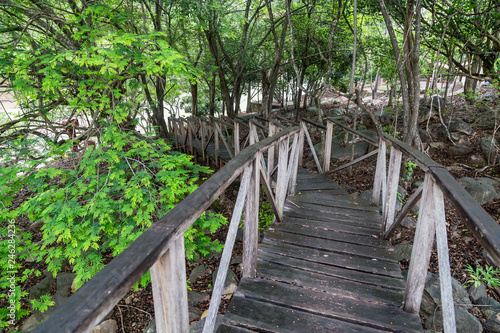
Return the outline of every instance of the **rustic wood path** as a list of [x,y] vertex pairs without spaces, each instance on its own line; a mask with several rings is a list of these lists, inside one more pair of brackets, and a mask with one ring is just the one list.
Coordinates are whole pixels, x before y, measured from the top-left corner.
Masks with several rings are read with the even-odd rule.
[[299,167],[297,186],[297,195],[287,198],[283,222],[273,226],[266,234],[258,250],[257,279],[242,279],[217,332],[423,332],[419,316],[402,310],[405,282],[402,276],[397,257],[389,243],[379,238],[383,218],[377,208],[370,205],[368,201],[353,198],[337,184],[324,175],[313,174]]

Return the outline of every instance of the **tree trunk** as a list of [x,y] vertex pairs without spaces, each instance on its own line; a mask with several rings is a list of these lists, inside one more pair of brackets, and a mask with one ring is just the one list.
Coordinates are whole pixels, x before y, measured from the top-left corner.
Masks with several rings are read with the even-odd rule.
[[248,82],[247,99],[246,113],[249,113],[251,109],[251,101],[252,97],[251,92],[251,84],[252,83]]
[[216,83],[216,79],[215,74],[212,78],[212,79],[209,84],[209,112],[210,116],[214,116],[215,114],[215,99]]
[[192,84],[191,85],[191,95],[192,99],[191,106],[191,112],[193,116],[198,116],[198,84],[196,83]]
[[375,81],[374,87],[372,91],[372,100],[375,100],[377,97],[377,93],[379,84],[380,76],[380,68],[378,68],[376,76]]

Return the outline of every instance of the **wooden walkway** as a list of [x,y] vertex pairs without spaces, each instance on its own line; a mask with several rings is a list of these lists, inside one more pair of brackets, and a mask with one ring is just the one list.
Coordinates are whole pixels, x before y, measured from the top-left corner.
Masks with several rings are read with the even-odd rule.
[[379,238],[382,220],[381,213],[367,201],[354,199],[338,185],[323,175],[313,174],[299,167],[296,196],[289,197],[285,205],[284,221],[267,232],[258,252],[257,278],[242,280],[217,331],[218,332],[423,332],[419,316],[402,310],[405,282],[401,274],[397,258],[389,243]]

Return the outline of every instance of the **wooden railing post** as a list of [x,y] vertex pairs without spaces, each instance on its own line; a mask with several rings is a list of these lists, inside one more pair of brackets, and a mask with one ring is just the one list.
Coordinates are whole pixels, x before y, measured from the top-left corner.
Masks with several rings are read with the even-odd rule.
[[213,130],[215,149],[215,163],[217,168],[221,167],[220,166],[220,155],[219,136],[219,132],[218,124],[214,122],[213,125]]
[[[268,174],[270,180],[271,178],[274,167],[275,149],[275,145],[272,145],[268,150]],[[273,122],[269,122],[269,137],[273,136],[276,132],[276,126]]]
[[422,297],[427,275],[427,271],[430,259],[435,232],[434,214],[435,206],[434,193],[433,189],[434,183],[429,173],[425,174],[424,186],[416,229],[407,281],[405,294],[404,309],[410,312],[419,313]]
[[189,328],[189,318],[187,294],[185,262],[184,239],[183,234],[177,237],[172,243],[169,249],[150,269],[154,302],[155,317],[157,332],[162,333],[168,333],[187,332]]
[[298,161],[298,165],[301,166],[303,165],[303,161],[304,143],[304,132],[303,128],[301,128],[299,134],[299,144]]
[[389,167],[388,177],[387,192],[386,197],[383,208],[383,223],[382,234],[391,227],[394,222],[395,213],[400,173],[402,154],[400,150],[393,146],[391,148]]
[[255,156],[253,163],[253,170],[247,195],[246,205],[244,218],[243,243],[243,266],[242,277],[253,278],[256,276],[258,241],[259,236],[258,233],[259,203],[260,177],[260,160],[261,154],[259,151]]
[[234,134],[233,132],[234,140],[234,145],[235,157],[240,151],[240,137],[239,122],[235,119],[233,120],[234,124]]
[[333,129],[333,124],[334,123],[329,120],[327,120],[327,128],[325,138],[324,160],[323,169],[324,173],[328,172],[330,169],[331,148],[332,143]]
[[307,139],[309,145],[316,164],[318,169],[319,173],[323,173],[323,171],[314,148],[312,141],[306,126],[304,121],[301,120],[301,128],[302,128]]
[[275,195],[277,208],[279,216],[277,218],[281,221],[283,216],[284,202],[286,197],[287,185],[286,179],[287,175],[287,164],[288,150],[289,140],[287,137],[286,139],[279,141],[278,170]]
[[382,204],[384,205],[386,193],[387,180],[386,163],[386,142],[382,139],[380,139],[379,144],[379,149],[377,161],[376,170],[373,188],[372,199],[371,201],[373,205],[378,206],[380,203],[380,194],[382,190],[382,200],[383,200]]
[[297,170],[298,166],[299,146],[300,142],[298,133],[294,135],[293,147],[290,155],[290,159],[287,172],[288,184],[288,195],[290,196],[295,195],[296,188]]

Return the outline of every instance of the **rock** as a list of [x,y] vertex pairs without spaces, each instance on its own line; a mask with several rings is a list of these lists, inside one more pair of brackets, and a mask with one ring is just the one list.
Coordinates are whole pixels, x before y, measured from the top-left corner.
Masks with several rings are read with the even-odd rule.
[[230,264],[238,264],[242,263],[242,256],[238,256],[236,257],[232,259],[231,258]]
[[388,114],[387,112],[382,109],[380,110],[375,112],[375,115],[378,116],[379,119],[382,124],[387,124],[391,123],[392,119],[393,119],[392,115]]
[[208,293],[204,293],[192,291],[188,294],[188,304],[192,306],[196,306],[203,302],[209,301],[210,300],[210,296]]
[[394,246],[394,252],[398,257],[398,261],[400,261],[404,259],[407,260],[411,260],[412,246],[411,244],[398,244]]
[[[457,333],[479,333],[484,332],[480,321],[475,317],[461,307],[455,306],[455,317],[457,329]],[[425,328],[440,331],[443,329],[443,316],[442,311],[437,311],[436,313],[430,316],[425,322]]]
[[427,142],[431,140],[432,138],[427,132],[419,128],[418,131],[418,133],[422,142]]
[[[439,275],[437,274],[428,273],[424,291],[421,305],[420,314],[423,318],[431,315],[435,312],[436,307],[441,307],[441,294],[439,280]],[[464,308],[468,309],[472,309],[472,304],[466,291],[460,283],[452,277],[452,289],[454,302]]]
[[478,287],[475,287],[474,283],[468,290],[468,293],[473,303],[476,304],[477,300],[482,297],[487,297],[486,288],[486,286],[485,285],[481,283]]
[[203,265],[199,265],[193,269],[190,275],[189,274],[189,279],[191,283],[195,283],[197,279],[211,273],[209,269],[204,265],[202,264]]
[[329,110],[328,109],[325,113],[325,116],[328,117],[332,117],[344,115],[346,113],[346,109],[334,108]]
[[112,319],[109,319],[96,326],[90,333],[116,333],[118,329],[118,326],[116,321]]
[[491,164],[495,161],[496,161],[497,155],[497,143],[492,136],[486,136],[481,139],[480,143],[482,151],[485,156],[488,163]]
[[155,318],[153,318],[149,325],[144,329],[143,333],[156,333],[156,325]]
[[474,167],[482,167],[486,165],[486,160],[483,155],[481,155],[473,154],[468,157],[468,164],[469,164]]
[[38,299],[43,295],[49,294],[54,285],[55,280],[52,276],[48,276],[36,285],[30,288],[29,293],[29,300],[33,300]]
[[[204,324],[205,324],[205,318],[201,319],[201,320],[194,323],[189,327],[189,333],[202,333]],[[219,326],[222,322],[223,318],[223,316],[218,314],[216,318],[215,326],[213,331],[216,332]]]
[[495,189],[493,184],[494,180],[487,178],[482,178],[474,179],[469,177],[465,177],[458,180],[458,181],[465,189],[480,205],[493,200],[497,197],[497,193]]
[[[228,295],[232,294],[236,291],[237,287],[237,278],[235,274],[233,273],[231,269],[227,269],[227,274],[222,293],[222,295]],[[217,278],[218,269],[213,273],[212,279],[213,277],[213,283],[215,286],[216,276]]]
[[456,144],[461,145],[470,146],[471,143],[469,137],[465,135],[461,134],[457,132],[453,132],[451,133],[450,134],[451,138]]
[[427,102],[427,106],[429,106],[429,108],[432,104],[432,108],[434,111],[434,109],[438,110],[441,109],[442,111],[445,105],[445,100],[441,97],[437,95],[435,95]]
[[38,321],[35,316],[36,315],[32,315],[26,319],[21,328],[21,331],[24,332],[28,332],[30,331],[37,326],[38,322]]
[[[491,91],[487,91],[482,97],[482,100],[486,102],[490,102],[498,98],[498,95]],[[482,84],[484,84],[483,82]]]
[[203,314],[201,310],[195,307],[191,307],[191,305],[188,310],[189,310],[189,322],[197,321],[201,319],[202,315]]
[[305,109],[307,110],[305,111],[310,112],[314,114],[318,114],[318,111],[321,111],[321,109],[314,107],[310,107]]
[[453,156],[464,156],[470,154],[473,150],[473,148],[458,144],[458,145],[451,146],[448,150],[448,155]]
[[408,228],[415,228],[417,224],[417,219],[413,218],[415,217],[408,216],[406,217],[405,217],[401,223],[402,226]]
[[432,114],[435,114],[436,112],[434,109],[431,113],[431,110],[428,108],[420,105],[419,110],[418,122],[421,123],[425,122],[431,118]]
[[488,319],[500,312],[500,303],[493,299],[489,297],[479,297],[475,302],[475,304],[481,306],[479,307],[486,319]]
[[467,135],[471,135],[475,132],[474,131],[471,126],[467,123],[461,120],[452,121],[448,128],[449,132],[455,132]]
[[57,275],[57,293],[59,293],[62,295],[66,296],[70,296],[71,291],[74,279],[76,278],[76,274],[72,273],[62,272]]
[[497,333],[499,333],[500,331],[500,313],[497,313],[497,314],[489,318],[486,322],[485,326],[488,332]]
[[446,148],[446,144],[443,142],[431,142],[429,145],[433,148],[440,148],[438,149]]

